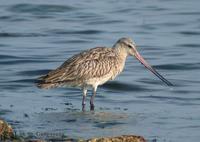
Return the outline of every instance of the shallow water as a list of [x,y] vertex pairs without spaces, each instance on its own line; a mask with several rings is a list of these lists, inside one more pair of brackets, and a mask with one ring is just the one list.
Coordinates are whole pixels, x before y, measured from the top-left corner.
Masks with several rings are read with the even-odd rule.
[[[135,134],[142,135],[150,141],[157,142],[169,142],[173,141],[178,142],[199,141],[200,137],[200,90],[199,86],[200,80],[200,39],[200,10],[199,8],[200,2],[196,0],[168,1],[161,0],[143,1],[145,0],[123,1],[112,0],[102,1],[63,1],[59,0],[55,1],[24,1],[26,0],[6,1],[2,0],[0,7],[0,84],[0,117],[5,119],[12,124],[15,129],[19,134],[27,136],[32,135],[38,137],[53,137],[65,135],[74,138],[88,138],[96,136],[106,136],[128,134]],[[148,71],[133,58],[128,58],[124,72],[115,80],[98,88],[97,96],[95,101],[96,105],[95,112],[81,112],[81,94],[80,90],[72,88],[64,89],[42,90],[37,88],[34,83],[35,79],[39,76],[46,73],[50,70],[55,68],[72,55],[86,49],[98,46],[111,46],[115,43],[117,39],[125,36],[129,36],[133,38],[138,46],[140,53],[164,76],[174,84],[173,88],[165,86],[162,82]],[[89,110],[89,96],[87,102],[87,110]]]

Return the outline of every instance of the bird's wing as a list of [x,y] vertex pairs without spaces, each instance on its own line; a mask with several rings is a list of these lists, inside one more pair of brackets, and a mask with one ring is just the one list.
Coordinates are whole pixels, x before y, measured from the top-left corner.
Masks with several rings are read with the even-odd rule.
[[70,81],[82,80],[86,80],[91,78],[98,77],[108,74],[111,70],[112,65],[113,65],[116,60],[116,56],[114,52],[113,53],[112,48],[99,47],[88,50],[73,56],[66,61],[59,67],[57,69],[50,72],[45,76],[41,79],[45,82],[52,83]]

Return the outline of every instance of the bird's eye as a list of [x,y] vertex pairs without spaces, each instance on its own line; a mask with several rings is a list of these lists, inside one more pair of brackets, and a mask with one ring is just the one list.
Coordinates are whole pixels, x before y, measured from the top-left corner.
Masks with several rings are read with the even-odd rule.
[[132,48],[132,46],[130,45],[127,46],[130,48]]

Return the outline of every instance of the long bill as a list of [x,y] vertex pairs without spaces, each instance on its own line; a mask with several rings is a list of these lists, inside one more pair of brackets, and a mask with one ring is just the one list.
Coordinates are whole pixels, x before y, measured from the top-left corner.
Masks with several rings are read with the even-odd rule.
[[165,83],[169,86],[173,86],[173,84],[166,79],[161,75],[150,65],[148,63],[136,50],[135,56],[142,64],[154,74],[159,78]]

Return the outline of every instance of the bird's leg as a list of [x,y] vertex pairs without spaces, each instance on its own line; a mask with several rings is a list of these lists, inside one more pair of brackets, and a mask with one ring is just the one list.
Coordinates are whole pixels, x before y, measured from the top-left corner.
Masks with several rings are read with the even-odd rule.
[[87,97],[83,95],[82,102],[82,111],[85,111],[85,104],[86,106],[85,99]]
[[86,99],[87,91],[86,87],[83,87],[83,92],[82,105],[82,111],[86,111],[85,110],[86,100],[85,102]]
[[96,95],[97,86],[96,88],[96,85],[93,89],[93,95],[91,96],[90,103],[90,110],[93,111],[95,106],[94,105],[94,99]]

